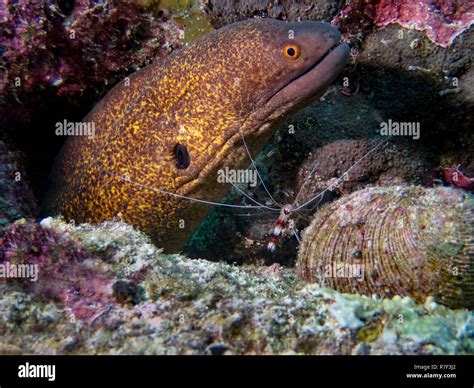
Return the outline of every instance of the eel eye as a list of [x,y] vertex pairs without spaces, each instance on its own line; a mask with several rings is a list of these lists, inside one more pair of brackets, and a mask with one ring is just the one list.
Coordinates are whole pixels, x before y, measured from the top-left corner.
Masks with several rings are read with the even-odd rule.
[[283,50],[284,56],[288,59],[295,60],[299,58],[301,54],[301,51],[299,46],[295,44],[288,44],[286,45],[285,45]]
[[185,169],[189,167],[190,163],[190,157],[186,146],[183,145],[178,143],[174,148],[174,153],[176,160],[176,165],[178,169]]

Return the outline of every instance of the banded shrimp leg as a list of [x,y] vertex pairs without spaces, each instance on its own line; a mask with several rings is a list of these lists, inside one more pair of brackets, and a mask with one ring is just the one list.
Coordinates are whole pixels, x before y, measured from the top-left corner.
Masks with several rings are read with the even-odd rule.
[[[304,189],[317,169],[317,162],[315,162],[305,179],[292,203],[284,204],[278,203],[272,195],[265,184],[246,143],[244,135],[240,130],[240,133],[244,147],[253,167],[257,172],[259,180],[268,196],[271,200],[280,210],[278,219],[270,234],[270,240],[267,246],[267,250],[273,252],[281,238],[290,231],[300,243],[298,232],[294,227],[293,216],[297,213],[306,210],[311,211],[321,203],[326,193],[335,189],[351,171],[389,140],[389,137],[380,141],[364,155],[363,155],[338,178],[330,185],[301,205],[299,201]],[[311,204],[313,205],[311,209],[305,209]],[[263,213],[257,213],[261,215]]]
[[[277,221],[270,232],[269,241],[267,245],[267,250],[271,252],[275,251],[278,244],[283,238],[291,233],[299,243],[300,241],[293,217],[298,213],[304,211],[312,212],[323,200],[326,194],[333,191],[340,186],[347,176],[348,177],[352,170],[359,166],[365,160],[389,141],[389,137],[378,142],[347,169],[340,177],[333,179],[333,183],[313,196],[308,200],[301,204],[299,202],[306,186],[310,181],[318,166],[317,162],[314,163],[294,199],[291,203],[283,204],[278,204],[280,211]],[[247,151],[248,156],[252,162],[253,167],[257,169],[256,164],[248,151],[248,147],[245,147]],[[270,195],[267,187],[263,187],[275,204],[278,202]],[[263,186],[264,183],[260,173],[258,173]],[[260,212],[256,214],[262,215],[269,212]],[[242,133],[241,134],[244,144],[245,140]],[[312,205],[309,209],[309,205]]]
[[[289,204],[282,206],[277,222],[270,236],[270,240],[267,245],[267,250],[271,252],[275,251],[278,244],[284,237],[291,233],[292,233],[300,244],[300,239],[298,235],[298,231],[295,227],[295,224],[291,216],[303,210],[313,210],[322,202],[324,195],[330,191],[334,191],[343,182],[345,177],[348,177],[349,173],[383,145],[387,143],[390,139],[390,137],[379,142],[359,159],[330,185],[300,205],[298,201],[305,187],[308,183],[319,165],[315,162],[300,188],[293,202]],[[304,209],[311,204],[314,204],[310,209]]]
[[[292,208],[287,206],[283,206],[277,202],[268,189],[263,181],[262,177],[256,166],[255,160],[251,157],[251,153],[248,146],[243,133],[239,125],[240,134],[245,151],[250,158],[251,163],[257,171],[257,175],[260,183],[263,187],[276,207],[261,202],[255,199],[246,193],[236,184],[229,179],[226,180],[231,185],[242,195],[253,203],[253,205],[240,205],[218,202],[214,201],[210,201],[205,198],[197,198],[191,197],[175,192],[171,192],[158,187],[153,186],[149,184],[140,183],[140,178],[138,177],[137,181],[133,181],[125,175],[123,176],[115,173],[100,165],[99,169],[103,172],[123,182],[141,187],[148,190],[154,191],[161,194],[181,199],[187,200],[218,207],[236,208],[250,210],[267,210],[271,212],[278,213],[283,212],[283,221],[288,221],[284,217],[288,216]],[[119,136],[119,131],[110,133],[109,136]],[[103,142],[102,148],[111,142]],[[130,160],[125,162],[126,164],[134,162]],[[291,207],[297,207],[297,202]],[[120,118],[116,121],[120,121],[123,118]],[[286,226],[285,222],[282,226]],[[115,122],[116,126],[119,123]]]
[[[307,201],[301,204],[299,202],[306,186],[318,167],[317,162],[315,162],[300,188],[295,198],[291,203],[283,204],[277,202],[270,192],[265,184],[254,160],[251,155],[246,143],[244,135],[241,131],[240,133],[244,147],[251,164],[256,171],[260,181],[266,193],[271,200],[280,210],[279,216],[276,223],[270,233],[270,240],[266,247],[268,251],[274,252],[279,241],[286,235],[292,232],[298,242],[300,242],[293,218],[298,212],[307,211],[313,211],[323,200],[325,194],[336,189],[351,172],[372,154],[389,141],[390,137],[383,139],[377,143],[363,155],[339,177],[333,181],[333,183],[315,195]],[[309,209],[307,209],[309,205],[314,205]],[[257,214],[261,215],[264,213],[260,212]]]

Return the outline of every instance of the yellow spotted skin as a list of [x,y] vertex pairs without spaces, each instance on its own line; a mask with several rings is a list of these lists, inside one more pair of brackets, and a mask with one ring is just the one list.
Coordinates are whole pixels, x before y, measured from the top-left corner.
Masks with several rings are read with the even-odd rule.
[[[93,139],[83,136],[70,137],[58,156],[52,173],[53,183],[48,202],[50,215],[59,213],[76,222],[99,222],[119,216],[124,220],[147,233],[157,245],[169,252],[179,251],[210,209],[209,205],[200,204],[168,195],[150,188],[217,202],[227,192],[228,186],[217,181],[217,171],[225,166],[238,169],[247,167],[250,163],[243,146],[240,133],[244,134],[252,154],[259,152],[271,135],[274,122],[296,107],[321,94],[345,63],[345,53],[328,65],[328,79],[317,86],[297,91],[286,87],[313,66],[339,38],[338,32],[326,24],[314,22],[289,23],[272,20],[253,20],[233,24],[211,33],[169,56],[166,60],[157,62],[133,74],[112,89],[83,121],[95,124],[95,135]],[[302,55],[296,60],[287,59],[282,51],[289,39],[289,32],[293,31],[295,37],[291,41],[301,45]],[[177,144],[183,145],[188,151],[190,163],[188,168],[178,168],[174,150]]]

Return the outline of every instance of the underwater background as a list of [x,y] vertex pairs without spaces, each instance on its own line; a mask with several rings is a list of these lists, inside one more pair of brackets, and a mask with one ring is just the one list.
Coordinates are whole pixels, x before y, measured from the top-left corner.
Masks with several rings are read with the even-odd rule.
[[[378,1],[236,1],[146,1],[3,1],[0,5],[0,239],[0,354],[474,354],[474,248],[473,241],[474,143],[474,73],[472,67],[474,5],[469,1],[438,0]],[[275,251],[267,250],[279,214],[214,206],[180,254],[165,254],[146,235],[117,217],[98,225],[78,225],[43,212],[51,167],[66,138],[55,135],[56,122],[81,120],[122,78],[154,61],[160,61],[196,39],[233,22],[254,18],[269,18],[291,21],[315,20],[331,22],[351,47],[351,57],[343,72],[321,98],[285,119],[256,161],[259,173],[277,202],[290,205],[298,195],[302,204],[324,190],[311,207],[292,216],[294,232],[278,239]],[[6,272],[20,264],[38,265],[37,279],[19,279]],[[382,137],[381,123],[408,123],[411,133]],[[263,186],[243,185],[238,187],[261,204],[269,200]],[[233,187],[221,202],[236,205],[249,204],[249,199]],[[345,274],[348,267],[333,265],[335,261],[365,269],[365,273]],[[317,276],[324,268],[335,276]]]

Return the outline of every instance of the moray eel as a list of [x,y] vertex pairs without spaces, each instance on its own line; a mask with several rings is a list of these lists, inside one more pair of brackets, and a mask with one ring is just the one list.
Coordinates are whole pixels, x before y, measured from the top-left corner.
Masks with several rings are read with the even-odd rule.
[[95,137],[75,136],[69,137],[56,159],[51,176],[53,181],[48,199],[49,215],[62,214],[68,221],[97,223],[117,216],[148,234],[154,243],[168,252],[179,251],[212,207],[166,194],[162,190],[180,195],[214,201],[220,200],[229,189],[228,184],[218,183],[218,170],[227,167],[235,169],[247,168],[250,162],[242,141],[242,133],[252,156],[258,154],[274,131],[276,122],[289,113],[322,95],[344,66],[349,56],[349,47],[339,43],[340,33],[328,24],[312,21],[293,23],[267,19],[238,22],[214,31],[180,50],[175,51],[163,61],[157,61],[133,74],[114,87],[82,121],[95,126]]

